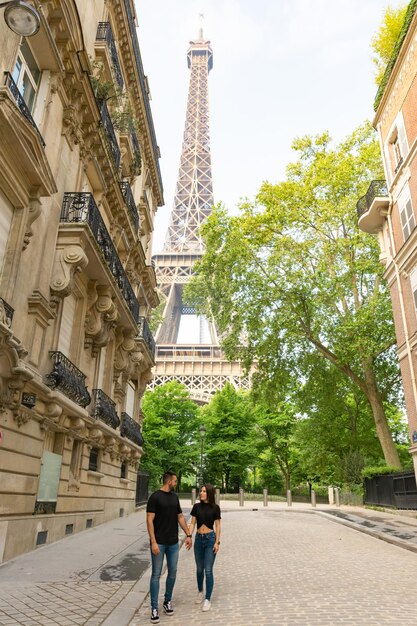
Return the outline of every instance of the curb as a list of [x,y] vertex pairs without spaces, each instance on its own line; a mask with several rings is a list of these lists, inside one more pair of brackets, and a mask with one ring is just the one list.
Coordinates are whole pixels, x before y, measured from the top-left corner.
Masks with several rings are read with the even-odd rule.
[[341,524],[355,530],[371,536],[375,538],[412,552],[417,553],[417,546],[397,538],[394,538],[384,533],[373,530],[351,521],[340,518],[323,511],[314,511],[312,512],[336,523]]

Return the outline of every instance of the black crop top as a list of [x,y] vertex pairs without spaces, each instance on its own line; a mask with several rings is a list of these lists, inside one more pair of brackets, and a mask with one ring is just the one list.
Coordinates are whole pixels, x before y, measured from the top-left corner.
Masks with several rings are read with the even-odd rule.
[[191,511],[191,516],[196,517],[197,525],[197,529],[201,527],[204,524],[208,529],[213,529],[214,525],[214,521],[221,518],[221,513],[220,508],[217,504],[213,505],[208,504],[199,502],[201,503],[195,503]]

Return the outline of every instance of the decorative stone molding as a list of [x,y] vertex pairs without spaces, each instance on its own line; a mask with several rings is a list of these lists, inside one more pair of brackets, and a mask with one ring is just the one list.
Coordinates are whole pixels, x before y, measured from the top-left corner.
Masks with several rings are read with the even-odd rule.
[[22,360],[27,354],[27,353],[20,341],[14,337],[8,327],[0,321],[0,413],[4,413],[8,408],[16,418],[21,407],[20,401],[21,397],[20,392],[26,383],[33,378],[33,374]]
[[14,419],[16,422],[19,428],[23,425],[25,424],[32,419],[34,415],[33,415],[32,411],[29,410],[24,408],[25,407],[20,407],[14,415]]
[[69,294],[73,289],[74,274],[88,265],[88,259],[83,249],[80,245],[70,245],[63,248],[58,248],[55,253],[51,282],[50,287],[52,296],[51,301],[51,306],[56,306],[59,300]]
[[88,310],[85,325],[85,347],[91,346],[94,354],[98,352],[99,348],[106,345],[109,341],[112,330],[119,320],[120,316],[112,297],[112,289],[108,286],[102,285],[98,285],[96,280],[91,280],[88,286],[88,300],[87,304]]

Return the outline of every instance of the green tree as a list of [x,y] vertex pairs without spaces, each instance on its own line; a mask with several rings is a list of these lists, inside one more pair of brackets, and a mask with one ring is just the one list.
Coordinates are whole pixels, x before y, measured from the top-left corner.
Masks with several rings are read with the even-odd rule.
[[372,60],[375,66],[375,82],[379,85],[383,77],[387,65],[393,53],[394,49],[396,43],[402,27],[407,9],[407,3],[394,9],[390,6],[387,7],[382,21],[377,32],[371,40],[372,56]]
[[291,489],[291,479],[299,464],[297,444],[294,435],[297,423],[296,408],[287,400],[283,399],[282,389],[266,384],[254,386],[252,393],[254,404],[253,408],[256,426],[255,425],[256,447],[262,460],[263,469],[265,474],[265,460],[270,463],[275,469],[276,474],[274,483],[276,487],[281,480],[279,474],[283,476],[285,490]]
[[366,190],[370,181],[382,177],[379,148],[370,124],[364,124],[338,146],[331,148],[329,134],[298,139],[293,144],[299,159],[287,167],[287,180],[275,185],[264,183],[254,203],[243,203],[239,216],[230,217],[222,206],[216,208],[202,229],[207,251],[196,266],[196,273],[187,290],[187,299],[193,301],[200,312],[213,315],[224,338],[223,347],[230,358],[241,358],[247,367],[255,361],[261,376],[279,381],[281,377],[308,378],[310,356],[320,354],[361,390],[371,407],[377,433],[387,464],[401,467],[384,410],[384,397],[394,396],[399,382],[399,370],[394,350],[395,338],[389,291],[382,277],[383,270],[379,260],[379,244],[375,238],[360,231],[357,226],[356,203]]
[[159,484],[164,472],[170,469],[177,472],[178,482],[178,489],[180,490],[182,477],[188,474],[194,474],[194,469],[198,459],[198,447],[196,442],[198,437],[198,405],[189,398],[189,393],[185,386],[173,381],[157,387],[152,391],[147,391],[144,396],[143,405],[144,419],[143,423],[144,453],[141,463],[141,468],[150,472],[151,478],[151,484],[155,487]]
[[214,483],[220,483],[223,491],[229,491],[232,487],[236,488],[243,483],[247,468],[251,465],[256,456],[253,444],[253,415],[250,408],[248,399],[242,393],[238,393],[230,383],[226,383],[222,390],[216,393],[210,403],[202,409],[201,417],[206,428],[205,451],[205,475]]

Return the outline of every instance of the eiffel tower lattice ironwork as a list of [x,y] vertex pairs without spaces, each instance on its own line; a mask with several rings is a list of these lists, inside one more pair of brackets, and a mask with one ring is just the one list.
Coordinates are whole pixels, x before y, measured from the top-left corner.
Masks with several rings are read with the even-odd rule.
[[[238,389],[248,389],[250,384],[249,377],[244,375],[240,363],[227,361],[220,347],[217,330],[213,322],[200,317],[199,341],[178,341],[180,327],[184,322],[184,316],[194,315],[195,311],[183,303],[183,289],[192,274],[194,264],[204,253],[204,244],[199,233],[201,225],[209,215],[213,204],[208,95],[208,76],[213,64],[213,55],[210,41],[204,39],[201,28],[199,38],[190,42],[187,56],[190,78],[184,136],[174,203],[162,252],[154,256],[155,268],[158,287],[165,304],[162,322],[156,334],[156,363],[151,388],[175,379],[186,385],[192,398],[201,403],[205,403],[229,381]],[[204,343],[204,328],[210,338]]]

